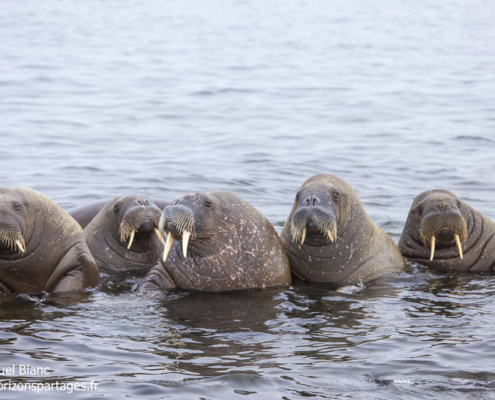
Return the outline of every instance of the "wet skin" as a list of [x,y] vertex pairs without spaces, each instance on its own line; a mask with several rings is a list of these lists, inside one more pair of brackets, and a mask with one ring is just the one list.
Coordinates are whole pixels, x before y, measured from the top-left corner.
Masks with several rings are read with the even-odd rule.
[[282,230],[281,237],[289,258],[292,272],[299,279],[311,281],[335,283],[346,285],[364,284],[386,274],[400,272],[404,267],[404,261],[396,245],[391,238],[370,220],[354,189],[342,179],[334,175],[318,174],[307,180],[298,191],[292,210]]
[[99,279],[99,273],[85,240],[82,229],[73,218],[51,200],[42,194],[31,189],[19,187],[7,187],[0,189],[0,292],[11,293],[56,293],[76,291],[95,286]]
[[412,205],[399,242],[399,248],[404,257],[418,263],[434,268],[454,270],[481,271],[492,270],[495,266],[495,223],[472,208],[451,192],[446,190],[431,190],[422,193],[416,197]]
[[141,292],[159,291],[176,288],[209,291],[220,291],[290,284],[291,278],[287,257],[275,229],[263,215],[245,200],[234,194],[224,191],[212,191],[205,193],[192,193],[182,196],[164,209],[160,223],[167,235],[167,246],[165,250],[165,261],[160,261],[160,265],[153,268],[141,283],[139,288]]

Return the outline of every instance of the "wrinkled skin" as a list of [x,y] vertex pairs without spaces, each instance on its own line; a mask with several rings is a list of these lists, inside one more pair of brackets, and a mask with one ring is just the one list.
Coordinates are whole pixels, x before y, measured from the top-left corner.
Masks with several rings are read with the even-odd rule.
[[0,293],[29,293],[33,294],[70,292],[96,286],[99,279],[98,269],[85,241],[82,229],[68,214],[52,201],[42,194],[31,189],[19,187],[5,187],[0,190],[0,237],[6,232],[17,232],[22,238],[24,252],[17,246],[11,247],[6,240],[0,240]]
[[[337,176],[325,174],[318,174],[307,180],[298,191],[292,210],[281,232],[281,239],[286,249],[293,275],[302,280],[333,283],[343,285],[365,284],[385,274],[400,272],[405,266],[404,261],[396,245],[391,238],[370,220],[354,189],[346,182]],[[303,245],[301,230],[306,228],[306,234]],[[322,233],[329,231],[330,235]]]
[[[108,204],[110,200],[100,200],[92,203],[77,207],[67,210],[67,211],[80,225],[84,230],[94,218],[101,210],[104,206]],[[154,200],[154,203],[162,210],[170,203],[158,200]]]
[[[144,196],[134,195],[127,195],[118,197],[108,202],[83,231],[87,242],[100,270],[107,273],[128,272],[146,272],[156,264],[163,251],[163,246],[160,242],[155,232],[161,215],[161,211],[152,200]],[[129,233],[135,229],[135,234],[130,249],[128,249],[131,237]]]
[[[404,256],[412,261],[434,268],[453,270],[480,271],[492,270],[495,265],[495,223],[472,208],[448,190],[429,190],[417,196],[412,205],[402,234],[399,243],[399,249]],[[465,229],[466,236],[462,236],[462,225],[459,229],[459,233],[463,258],[461,260],[452,229],[446,228],[453,225],[452,220],[460,219]],[[430,262],[431,252],[431,245],[424,240],[429,238],[432,232],[436,232],[434,258]],[[430,219],[434,221],[426,230],[425,225]],[[427,235],[420,235],[423,227],[423,232],[431,232]]]
[[[174,240],[166,261],[153,268],[139,285],[140,292],[160,291],[175,288],[208,291],[221,291],[250,288],[259,288],[278,285],[289,285],[291,281],[290,270],[286,254],[275,230],[269,221],[257,210],[245,200],[231,193],[224,191],[213,191],[205,193],[192,193],[182,196],[164,209],[161,222],[163,228],[169,235],[167,240]],[[191,223],[186,225],[192,232],[188,243],[186,258],[183,254],[183,230],[173,215],[181,215]]]

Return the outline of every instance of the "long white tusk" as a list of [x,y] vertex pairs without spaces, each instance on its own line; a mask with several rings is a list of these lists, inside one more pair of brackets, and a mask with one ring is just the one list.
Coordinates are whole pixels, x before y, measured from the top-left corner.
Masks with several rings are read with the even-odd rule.
[[432,236],[431,247],[431,252],[430,261],[432,261],[434,257],[435,245],[435,236]]
[[459,252],[460,258],[463,259],[463,256],[461,244],[460,240],[459,235],[458,236],[456,233],[455,238]]
[[25,251],[25,249],[21,242],[18,239],[15,243],[21,252],[24,253]]
[[171,233],[168,233],[167,237],[167,241],[165,247],[163,255],[163,261],[165,262],[167,258],[171,248],[174,241],[174,239]]
[[134,239],[135,231],[132,231],[132,232],[130,236],[129,243],[127,249],[131,249],[130,248],[132,244]]
[[334,239],[330,231],[331,230],[327,230],[327,233],[328,237],[333,244],[334,240]]
[[182,246],[184,258],[188,257],[187,256],[187,252],[188,244],[191,233],[191,232],[184,230],[182,234]]
[[163,245],[165,246],[166,244],[161,235],[159,231],[157,230],[159,229],[154,228],[154,231],[157,236]]
[[306,235],[306,230],[307,232],[306,228],[304,228],[302,233],[301,244],[302,245],[304,243]]

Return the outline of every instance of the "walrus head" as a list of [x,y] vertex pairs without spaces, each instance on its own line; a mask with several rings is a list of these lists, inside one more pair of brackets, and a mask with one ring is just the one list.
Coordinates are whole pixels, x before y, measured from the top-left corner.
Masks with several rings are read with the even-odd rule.
[[416,210],[420,215],[420,221],[419,233],[425,247],[431,248],[430,262],[434,258],[435,248],[445,248],[457,246],[460,258],[463,259],[462,246],[466,241],[467,237],[467,224],[461,210],[462,204],[457,198],[446,193],[437,192],[428,196],[424,199],[416,206]]
[[26,253],[26,247],[24,237],[24,226],[23,222],[27,214],[26,206],[22,202],[8,196],[0,196],[0,251],[13,251],[21,253]]
[[337,240],[337,210],[336,203],[338,203],[340,198],[340,191],[333,187],[318,184],[303,187],[296,195],[296,208],[290,222],[290,229],[293,240],[304,244],[307,235],[314,236],[323,235],[332,243]]
[[114,204],[113,211],[119,224],[118,229],[121,243],[128,240],[127,249],[130,249],[134,241],[135,237],[140,236],[147,237],[152,233],[156,234],[163,243],[163,239],[158,229],[161,211],[152,200],[142,196],[126,196],[117,200]]
[[167,233],[167,240],[163,255],[163,261],[166,261],[174,240],[181,240],[183,255],[186,259],[189,242],[191,238],[198,239],[207,239],[213,235],[213,230],[216,224],[210,223],[216,210],[219,206],[219,201],[216,197],[207,195],[202,193],[189,193],[175,200],[168,206],[164,208],[159,225],[159,229]]

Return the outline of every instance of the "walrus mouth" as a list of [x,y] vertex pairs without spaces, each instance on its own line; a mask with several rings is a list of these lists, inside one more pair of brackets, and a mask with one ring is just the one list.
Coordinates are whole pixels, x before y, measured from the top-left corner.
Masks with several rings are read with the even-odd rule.
[[167,258],[175,238],[170,231],[171,227],[176,233],[182,237],[182,249],[184,258],[187,257],[188,244],[194,227],[194,218],[191,210],[185,206],[179,205],[175,205],[166,207],[160,219],[159,226],[161,231],[167,230],[168,231],[166,243],[163,255],[163,261],[165,262]]
[[7,247],[17,251],[21,253],[25,253],[25,248],[26,248],[24,239],[21,232],[15,225],[7,224],[2,224],[0,227],[0,242],[3,242]]
[[159,220],[160,212],[152,209],[144,209],[141,207],[134,207],[123,216],[119,229],[120,239],[123,243],[129,238],[129,242],[127,248],[129,250],[133,243],[136,232],[138,232],[144,224],[151,222],[153,225],[153,231],[165,247],[165,243],[160,232],[156,227]]
[[307,232],[307,226],[312,225],[322,234],[327,237],[333,244],[337,239],[337,224],[334,216],[324,209],[320,207],[302,207],[295,212],[291,220],[290,227],[291,233],[294,241],[304,244]]
[[436,213],[428,216],[421,221],[420,234],[424,246],[431,249],[430,258],[431,262],[434,258],[435,247],[437,242],[443,243],[450,242],[454,238],[458,249],[460,258],[463,259],[462,244],[467,240],[467,225],[462,215],[456,212],[451,212],[449,213]]

